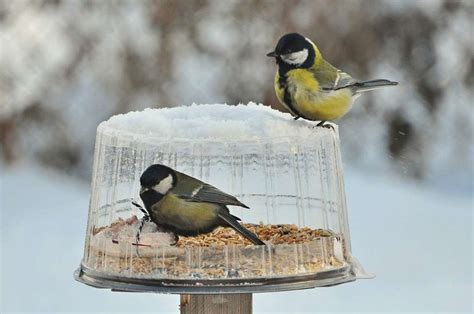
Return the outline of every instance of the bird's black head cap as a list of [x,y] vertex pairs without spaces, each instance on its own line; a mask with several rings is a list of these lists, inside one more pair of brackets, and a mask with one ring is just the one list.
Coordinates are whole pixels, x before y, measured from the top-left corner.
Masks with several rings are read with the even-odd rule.
[[171,175],[173,179],[172,181],[174,186],[176,185],[177,181],[177,177],[176,172],[172,169],[166,166],[159,164],[154,164],[147,168],[142,174],[140,178],[140,183],[142,187],[146,187],[148,188],[153,186],[157,184],[170,175]]
[[280,38],[275,49],[275,53],[279,55],[292,53],[297,52],[309,47],[310,43],[306,39],[305,37],[298,33],[288,33]]
[[299,64],[293,64],[293,65],[286,63],[288,66],[295,68],[307,68],[311,67],[315,59],[315,50],[311,42],[306,38],[302,35],[298,33],[288,33],[280,38],[274,51],[267,54],[267,56],[276,58],[278,64],[283,64],[285,63],[282,56],[284,56],[303,51],[306,49],[308,54],[306,59],[303,63]]

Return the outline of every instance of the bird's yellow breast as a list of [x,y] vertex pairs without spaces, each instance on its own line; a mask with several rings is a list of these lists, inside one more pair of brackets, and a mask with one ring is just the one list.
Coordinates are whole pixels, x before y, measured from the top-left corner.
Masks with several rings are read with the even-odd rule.
[[[333,120],[341,117],[349,110],[352,103],[352,92],[348,89],[342,89],[335,91],[322,91],[318,82],[312,73],[306,69],[294,69],[287,72],[286,76],[287,88],[290,94],[293,106],[303,118],[310,120]],[[277,96],[281,103],[290,110],[284,100],[284,89],[280,87],[278,83],[279,79],[278,71],[275,77],[275,88]]]
[[284,99],[284,88],[281,88],[279,82],[280,77],[279,74],[278,69],[277,71],[274,80],[274,86],[276,94],[277,97],[281,104],[285,106],[286,108],[289,107],[285,104]]
[[219,208],[219,206],[211,203],[189,202],[182,200],[172,193],[168,193],[163,198],[163,199],[152,207],[151,215],[159,222],[165,224],[169,224],[185,230],[197,230],[204,229],[213,224],[216,220]]

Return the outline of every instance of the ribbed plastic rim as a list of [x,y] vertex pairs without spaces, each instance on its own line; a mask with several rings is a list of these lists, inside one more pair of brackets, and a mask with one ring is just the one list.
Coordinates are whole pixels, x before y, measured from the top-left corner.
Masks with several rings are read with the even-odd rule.
[[235,278],[229,279],[148,279],[123,277],[108,275],[92,270],[81,264],[74,274],[75,279],[80,282],[98,288],[110,289],[114,291],[145,292],[176,294],[213,294],[274,292],[304,289],[327,286],[331,286],[353,281],[357,278],[352,271],[351,265],[345,265],[339,268],[315,273],[284,277],[241,279]]

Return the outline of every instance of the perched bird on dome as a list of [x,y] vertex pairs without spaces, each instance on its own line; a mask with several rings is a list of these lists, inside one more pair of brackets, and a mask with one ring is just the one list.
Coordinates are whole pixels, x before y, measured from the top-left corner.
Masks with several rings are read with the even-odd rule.
[[275,58],[278,66],[274,81],[274,85],[277,97],[287,110],[293,115],[295,120],[299,118],[315,121],[320,121],[317,126],[326,126],[325,122],[337,119],[345,115],[350,109],[355,99],[364,92],[384,87],[398,85],[398,82],[382,79],[378,79],[366,81],[360,81],[353,78],[348,74],[338,69],[325,60],[318,48],[311,40],[297,33],[290,33],[281,37],[274,51],[266,55]]

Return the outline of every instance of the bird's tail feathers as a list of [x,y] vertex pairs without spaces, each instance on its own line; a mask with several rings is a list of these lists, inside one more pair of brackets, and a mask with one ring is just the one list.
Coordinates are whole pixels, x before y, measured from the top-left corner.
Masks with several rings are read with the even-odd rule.
[[219,212],[219,217],[223,220],[229,225],[236,231],[256,245],[267,245],[262,241],[253,233],[241,225],[231,214],[223,212],[221,212],[220,214]]
[[389,86],[394,86],[398,85],[398,82],[388,80],[384,79],[375,79],[377,80],[373,80],[360,82],[355,83],[354,86],[356,89],[355,93],[360,93],[377,89]]

